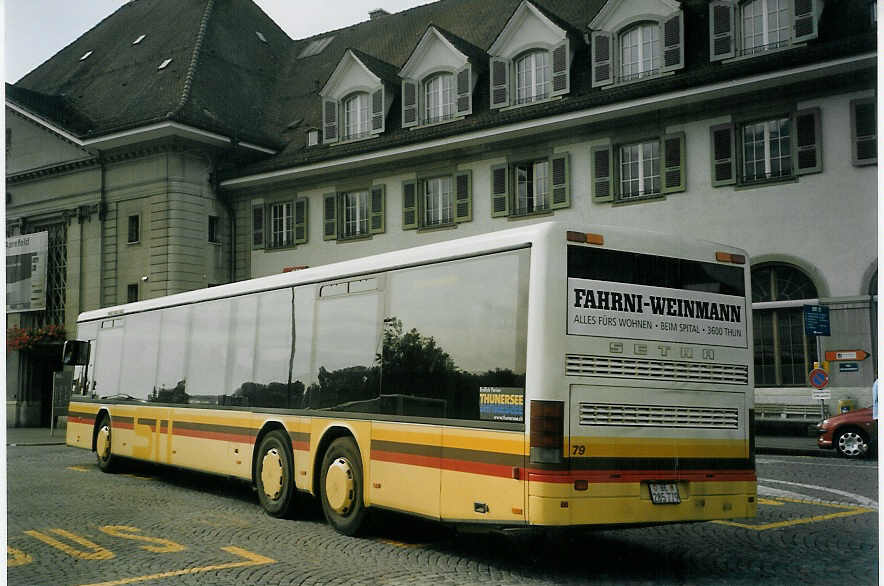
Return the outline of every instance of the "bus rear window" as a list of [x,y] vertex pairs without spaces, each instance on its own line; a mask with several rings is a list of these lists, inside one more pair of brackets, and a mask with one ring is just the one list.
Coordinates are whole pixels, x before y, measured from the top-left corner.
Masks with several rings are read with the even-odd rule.
[[654,255],[568,245],[568,277],[706,292],[717,293],[745,297],[744,269],[740,267],[723,265],[714,263],[666,257]]

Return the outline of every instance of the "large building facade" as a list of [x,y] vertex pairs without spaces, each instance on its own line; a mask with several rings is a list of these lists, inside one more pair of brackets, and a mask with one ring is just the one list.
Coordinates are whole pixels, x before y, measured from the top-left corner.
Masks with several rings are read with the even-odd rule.
[[[876,25],[875,3],[813,0],[693,1],[444,0],[392,15],[379,10],[359,25],[294,42],[248,0],[186,0],[173,28],[160,0],[134,0],[12,87],[7,85],[8,233],[34,231],[55,222],[64,251],[63,323],[71,332],[79,311],[221,283],[553,219],[581,225],[626,225],[733,244],[747,249],[752,267],[756,400],[761,417],[813,419],[819,416],[806,375],[826,350],[864,350],[872,356],[846,368],[832,362],[830,412],[844,399],[867,404],[877,365]],[[35,353],[8,352],[8,409],[28,410],[27,362]],[[804,334],[803,305],[828,306],[832,335],[818,338]]]

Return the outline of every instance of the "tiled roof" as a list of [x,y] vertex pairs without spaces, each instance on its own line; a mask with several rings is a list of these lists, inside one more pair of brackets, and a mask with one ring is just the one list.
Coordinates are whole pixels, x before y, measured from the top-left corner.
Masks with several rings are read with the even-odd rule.
[[[93,137],[162,120],[172,120],[281,150],[279,154],[251,166],[226,173],[230,176],[266,171],[426,140],[552,114],[794,66],[875,49],[874,32],[863,32],[864,3],[827,3],[820,22],[819,39],[802,48],[727,64],[708,62],[708,3],[704,0],[682,0],[685,16],[685,69],[675,75],[604,90],[590,87],[589,47],[582,41],[588,25],[606,0],[534,0],[542,12],[569,31],[575,53],[571,67],[570,93],[562,99],[501,112],[488,110],[488,74],[480,72],[473,101],[474,113],[462,120],[412,131],[401,129],[399,99],[394,100],[383,136],[368,141],[305,148],[305,128],[321,126],[321,102],[318,92],[349,47],[382,77],[396,76],[431,23],[460,49],[487,51],[521,0],[442,0],[293,42],[252,0],[132,0],[8,89],[8,98],[82,137]],[[331,37],[331,41],[319,54],[298,58],[310,42]],[[156,66],[171,57],[172,63],[160,72]],[[137,46],[131,43],[141,34],[148,35]],[[79,61],[87,51],[93,51],[89,58]]]

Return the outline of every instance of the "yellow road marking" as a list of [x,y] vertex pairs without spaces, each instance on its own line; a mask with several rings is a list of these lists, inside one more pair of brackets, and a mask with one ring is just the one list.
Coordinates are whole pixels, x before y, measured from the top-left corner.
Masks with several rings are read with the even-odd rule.
[[768,499],[762,498],[758,498],[758,504],[762,505],[779,506],[784,506],[785,503],[775,500]]
[[87,467],[83,466],[75,465],[77,466],[68,466],[67,469],[69,470],[81,472],[88,472],[90,471]]
[[109,535],[126,539],[148,543],[156,544],[158,545],[141,545],[140,548],[149,551],[160,553],[168,553],[182,551],[187,549],[185,546],[166,539],[134,534],[142,531],[135,527],[120,525],[99,526],[99,530]]
[[376,541],[402,548],[416,548],[425,547],[427,544],[415,543],[408,543],[391,539],[385,538],[378,538]]
[[787,527],[818,522],[822,521],[868,513],[877,512],[873,509],[864,507],[819,502],[781,497],[777,499],[781,501],[803,504],[808,504],[829,507],[843,510],[839,512],[770,523],[757,525],[739,523],[732,521],[717,520],[712,522],[718,524],[731,526],[758,531]]
[[49,532],[65,537],[83,546],[93,550],[92,552],[79,550],[52,537],[43,533],[36,531],[25,531],[24,533],[68,554],[79,559],[98,560],[110,559],[116,556],[114,553],[80,536],[61,529],[49,529]]
[[32,562],[33,558],[27,554],[17,549],[7,546],[8,556],[13,556],[7,558],[7,567],[10,568],[28,564]]
[[223,564],[178,570],[111,581],[89,584],[83,586],[115,586],[150,580],[156,580],[164,578],[230,569],[241,567],[263,565],[272,563],[276,563],[276,560],[262,556],[234,546],[230,546],[220,548],[224,551],[246,559],[242,561],[234,562]]

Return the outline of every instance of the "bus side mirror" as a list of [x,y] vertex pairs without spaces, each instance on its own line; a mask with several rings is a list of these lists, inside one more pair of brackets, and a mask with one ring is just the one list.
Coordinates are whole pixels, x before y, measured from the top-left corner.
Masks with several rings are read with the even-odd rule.
[[89,341],[68,340],[64,342],[63,350],[62,363],[65,365],[85,365],[88,363],[89,349]]

